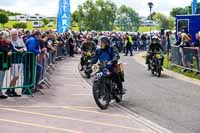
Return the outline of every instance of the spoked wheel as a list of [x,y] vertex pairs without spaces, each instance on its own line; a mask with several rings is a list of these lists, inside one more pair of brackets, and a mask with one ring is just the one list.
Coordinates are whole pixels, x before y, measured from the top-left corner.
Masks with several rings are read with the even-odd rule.
[[104,110],[108,108],[110,101],[109,89],[106,87],[106,85],[99,82],[94,82],[93,89],[93,95],[96,103],[100,108],[100,109]]

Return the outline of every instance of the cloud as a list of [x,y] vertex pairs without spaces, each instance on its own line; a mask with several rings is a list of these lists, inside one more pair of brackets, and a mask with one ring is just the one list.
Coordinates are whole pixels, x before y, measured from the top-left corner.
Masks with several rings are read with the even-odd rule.
[[[0,3],[0,8],[17,12],[29,14],[33,14],[37,13],[49,16],[54,16],[57,14],[58,8],[58,1],[60,0],[1,0]],[[192,0],[151,0],[153,3],[154,3],[153,11],[160,12],[165,13],[163,14],[169,15],[170,10],[175,7],[183,7],[187,5],[190,5]],[[123,4],[133,8],[142,16],[147,16],[149,13],[149,9],[147,5],[147,4],[150,0],[115,0],[111,0],[114,2],[119,6]],[[72,12],[77,9],[78,5],[83,3],[83,2],[87,0],[70,0],[71,4],[71,10]]]

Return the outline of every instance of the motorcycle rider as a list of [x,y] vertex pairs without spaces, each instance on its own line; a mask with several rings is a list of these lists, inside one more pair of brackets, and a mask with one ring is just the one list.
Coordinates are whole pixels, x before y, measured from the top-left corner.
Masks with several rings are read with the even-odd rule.
[[96,45],[94,41],[93,42],[90,35],[89,35],[85,37],[84,38],[81,48],[82,55],[80,63],[81,65],[81,70],[79,71],[83,71],[83,67],[85,63],[84,57],[85,55],[84,54],[88,52],[90,52],[93,56],[95,53],[96,49]]
[[151,58],[152,60],[153,54],[154,56],[156,52],[161,52],[162,55],[160,56],[162,57],[161,60],[161,65],[163,65],[164,57],[163,55],[164,49],[160,43],[160,41],[158,37],[159,36],[154,35],[152,38],[152,42],[149,46],[148,53],[146,60],[146,64],[148,65],[148,70],[150,70],[150,63],[149,65]]
[[121,93],[124,94],[125,94],[125,90],[126,91],[123,87],[122,80],[116,69],[116,64],[118,64],[118,61],[120,58],[118,49],[115,47],[111,46],[109,38],[105,36],[104,36],[100,38],[100,49],[97,49],[95,56],[93,58],[93,64],[96,64],[98,61],[103,62],[107,62],[108,69],[112,72],[112,77],[114,82],[115,81],[117,84],[118,88],[119,88]]

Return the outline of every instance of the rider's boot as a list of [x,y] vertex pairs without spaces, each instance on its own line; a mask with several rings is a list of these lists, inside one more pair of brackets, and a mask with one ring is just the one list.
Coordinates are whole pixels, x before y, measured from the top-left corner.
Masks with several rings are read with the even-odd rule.
[[123,88],[123,86],[121,82],[119,85],[118,83],[118,87],[120,91],[120,92],[122,95],[126,94],[126,92],[127,90]]

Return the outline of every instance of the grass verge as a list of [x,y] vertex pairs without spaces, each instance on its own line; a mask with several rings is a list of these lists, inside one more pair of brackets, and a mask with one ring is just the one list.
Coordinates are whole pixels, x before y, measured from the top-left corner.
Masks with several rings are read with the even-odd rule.
[[169,59],[171,58],[167,57],[167,55],[165,55],[164,65],[163,66],[164,68],[172,71],[183,75],[188,77],[200,80],[200,75],[197,74],[197,72],[191,71],[183,72],[183,68],[182,68],[178,66],[172,65]]
[[[36,29],[45,30],[56,29],[56,22],[53,22],[53,27],[43,26],[45,27],[39,28],[33,28],[33,21],[27,21],[26,25],[27,23],[27,29],[30,30]],[[10,21],[4,25],[4,28],[8,28],[9,29],[13,28],[13,25],[16,23],[20,23],[20,21]],[[2,24],[1,26],[0,24],[0,28],[3,28]]]

